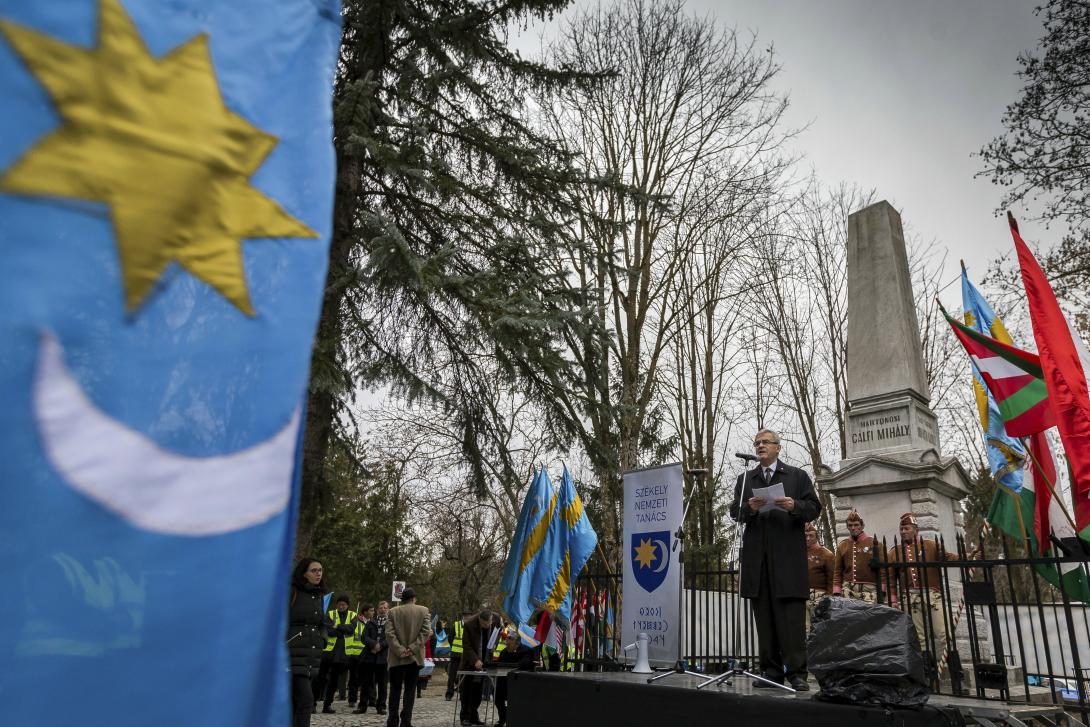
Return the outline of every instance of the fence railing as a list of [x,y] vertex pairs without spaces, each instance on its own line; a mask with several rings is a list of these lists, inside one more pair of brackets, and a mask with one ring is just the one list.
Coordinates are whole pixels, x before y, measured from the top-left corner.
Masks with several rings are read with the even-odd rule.
[[[982,532],[976,542],[986,544],[980,552],[969,550],[960,536],[950,551],[941,538],[925,546],[883,542],[872,564],[878,576],[878,601],[905,611],[916,624],[933,692],[1002,700],[1062,704],[1086,720],[1090,715],[1090,603],[1083,602],[1085,584],[1090,583],[1090,555],[1084,550],[1050,558],[1023,558],[1012,541],[997,532],[987,539]],[[738,597],[738,558],[685,554],[683,651],[691,669],[716,674],[739,660],[755,666],[757,660],[756,633],[748,600]],[[586,609],[577,662],[584,669],[620,668],[626,657],[621,652],[619,615],[622,593],[619,571],[595,557],[577,581],[576,600],[585,592],[589,601],[603,599],[608,608]]]

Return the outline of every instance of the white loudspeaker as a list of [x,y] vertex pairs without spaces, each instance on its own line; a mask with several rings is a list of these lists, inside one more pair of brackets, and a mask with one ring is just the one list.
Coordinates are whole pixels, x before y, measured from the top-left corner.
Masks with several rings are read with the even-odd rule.
[[649,636],[645,633],[640,633],[636,642],[637,654],[636,663],[632,671],[633,673],[644,674],[653,673],[648,661],[649,651]]

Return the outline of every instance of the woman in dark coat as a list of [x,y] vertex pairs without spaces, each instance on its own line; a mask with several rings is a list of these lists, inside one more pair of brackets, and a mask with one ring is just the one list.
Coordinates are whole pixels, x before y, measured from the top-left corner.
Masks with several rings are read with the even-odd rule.
[[326,641],[325,634],[326,615],[323,610],[323,596],[326,591],[323,568],[320,562],[311,558],[303,558],[294,569],[291,581],[291,594],[289,602],[288,627],[286,642],[289,648],[292,692],[293,727],[309,727],[315,702],[310,682],[318,670]]

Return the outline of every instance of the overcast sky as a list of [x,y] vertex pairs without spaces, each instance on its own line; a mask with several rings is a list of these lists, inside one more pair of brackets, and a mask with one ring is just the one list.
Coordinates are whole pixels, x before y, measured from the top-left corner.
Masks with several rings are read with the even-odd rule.
[[[964,258],[972,276],[978,280],[989,261],[1012,250],[1005,221],[994,216],[1001,192],[985,179],[973,179],[981,161],[970,156],[1001,131],[1000,120],[1005,107],[1019,95],[1017,54],[1034,48],[1044,29],[1028,0],[688,0],[692,13],[715,16],[723,24],[757,34],[761,45],[773,44],[783,70],[777,84],[792,98],[786,124],[810,127],[796,142],[821,179],[832,185],[843,180],[871,188],[898,208],[908,231],[950,249],[944,281],[957,275],[958,258]],[[540,36],[555,33],[554,24],[536,26],[512,41],[526,55],[540,48]],[[1027,240],[1051,244],[1059,235],[1035,223],[1021,227]],[[960,305],[960,292],[953,285],[941,295],[946,304]]]

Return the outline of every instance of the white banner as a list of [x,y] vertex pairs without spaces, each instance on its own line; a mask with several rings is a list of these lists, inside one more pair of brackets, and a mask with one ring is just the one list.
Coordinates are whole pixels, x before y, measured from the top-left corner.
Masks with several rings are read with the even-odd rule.
[[680,570],[677,558],[679,553],[674,547],[675,534],[683,517],[683,476],[681,463],[624,473],[624,521],[623,544],[626,554],[624,559],[621,633],[623,645],[634,643],[641,632],[650,636],[650,662],[662,665],[673,665],[676,660],[680,627],[678,610],[679,606]]

